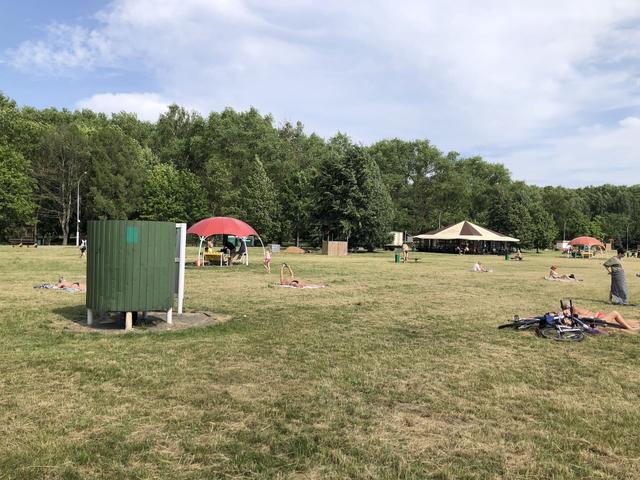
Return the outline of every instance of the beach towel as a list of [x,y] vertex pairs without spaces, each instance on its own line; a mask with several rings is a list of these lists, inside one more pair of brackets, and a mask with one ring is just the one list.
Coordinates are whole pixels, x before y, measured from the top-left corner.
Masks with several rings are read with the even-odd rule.
[[40,289],[48,289],[64,291],[68,293],[76,293],[82,291],[78,288],[66,287],[61,288],[56,285],[57,284],[43,283],[45,284],[34,285],[33,288]]
[[611,286],[609,300],[611,303],[624,305],[628,304],[628,290],[623,268],[618,270],[614,270],[611,274]]
[[583,281],[576,278],[556,278],[548,276],[545,276],[544,279],[549,281],[553,281],[568,282],[573,283],[581,281]]

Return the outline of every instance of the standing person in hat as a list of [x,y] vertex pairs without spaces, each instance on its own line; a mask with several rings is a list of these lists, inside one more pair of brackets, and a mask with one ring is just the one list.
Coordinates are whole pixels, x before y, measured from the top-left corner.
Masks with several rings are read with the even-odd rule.
[[617,248],[617,254],[606,261],[603,265],[611,276],[611,283],[609,299],[610,303],[624,305],[628,304],[628,290],[623,266],[621,260],[626,255],[626,251],[623,247]]

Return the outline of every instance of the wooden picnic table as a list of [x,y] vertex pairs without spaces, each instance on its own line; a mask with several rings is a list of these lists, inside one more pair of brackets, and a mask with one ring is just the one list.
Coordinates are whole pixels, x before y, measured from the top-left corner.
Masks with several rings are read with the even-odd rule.
[[208,253],[204,253],[204,260],[209,262],[213,264],[218,264],[221,266],[227,264],[227,258],[228,256],[221,252],[210,252]]

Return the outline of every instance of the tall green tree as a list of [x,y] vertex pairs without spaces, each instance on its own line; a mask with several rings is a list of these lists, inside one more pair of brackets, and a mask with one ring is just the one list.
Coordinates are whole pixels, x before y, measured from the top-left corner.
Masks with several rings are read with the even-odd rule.
[[382,179],[378,165],[371,157],[364,148],[357,147],[351,159],[360,192],[359,203],[358,221],[353,231],[352,244],[364,247],[371,251],[375,248],[385,244],[390,232],[393,216],[393,204],[387,188]]
[[515,182],[508,186],[503,186],[497,189],[491,199],[492,203],[488,217],[489,227],[506,234],[519,238],[522,247],[546,248],[551,247],[558,234],[558,231],[552,216],[544,209],[539,191],[534,187],[527,186],[524,182]]
[[128,136],[116,125],[108,125],[95,130],[90,137],[90,163],[88,169],[88,177],[84,182],[89,186],[86,204],[87,217],[95,219],[127,219],[135,215],[142,200],[142,191],[144,179],[144,158],[143,151],[137,141]]
[[0,237],[6,238],[11,232],[16,231],[21,227],[34,225],[36,205],[34,199],[35,180],[30,175],[30,164],[20,153],[11,147],[0,142]]
[[348,137],[339,134],[330,141],[331,153],[321,166],[315,181],[316,198],[314,216],[316,224],[320,227],[323,238],[349,241],[352,246],[361,246],[371,249],[384,243],[390,231],[393,212],[392,200],[382,179],[378,165],[363,147],[353,145]]
[[313,202],[313,193],[312,189],[313,171],[310,169],[295,171],[288,176],[282,188],[280,207],[280,231],[281,241],[287,238],[294,238],[297,246],[299,246],[301,237],[309,236],[310,230],[310,219]]
[[191,172],[177,170],[174,165],[161,163],[152,167],[144,182],[143,191],[143,201],[140,207],[140,219],[147,220],[194,223],[207,216],[206,197],[198,180]]
[[205,128],[205,122],[197,112],[189,112],[184,108],[172,103],[167,111],[159,117],[152,140],[153,148],[162,163],[173,163],[178,169],[196,171],[202,167],[196,160],[193,145],[194,138],[202,134]]
[[321,235],[322,239],[335,240],[349,240],[358,221],[358,210],[360,193],[356,174],[348,158],[349,151],[356,148],[346,136],[339,134],[330,140],[330,154],[321,165],[314,181],[315,198],[312,218]]
[[63,245],[68,244],[70,221],[74,213],[78,186],[81,179],[88,167],[89,153],[88,135],[74,124],[49,127],[42,137],[39,154],[34,163],[34,170],[38,185],[37,194],[39,215],[55,218],[58,222],[63,236]]
[[236,211],[238,216],[251,225],[260,235],[266,241],[274,239],[280,229],[277,220],[279,216],[279,205],[272,181],[270,180],[260,159],[256,156],[253,163],[252,169],[241,188],[241,192]]

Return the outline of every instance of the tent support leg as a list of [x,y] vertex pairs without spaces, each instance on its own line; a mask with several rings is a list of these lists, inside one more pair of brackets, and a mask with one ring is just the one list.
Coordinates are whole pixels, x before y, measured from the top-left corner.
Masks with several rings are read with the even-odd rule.
[[200,241],[198,251],[197,262],[197,266],[202,266],[203,264],[203,257],[201,261],[201,256],[202,244],[204,240],[205,237],[200,237]]

